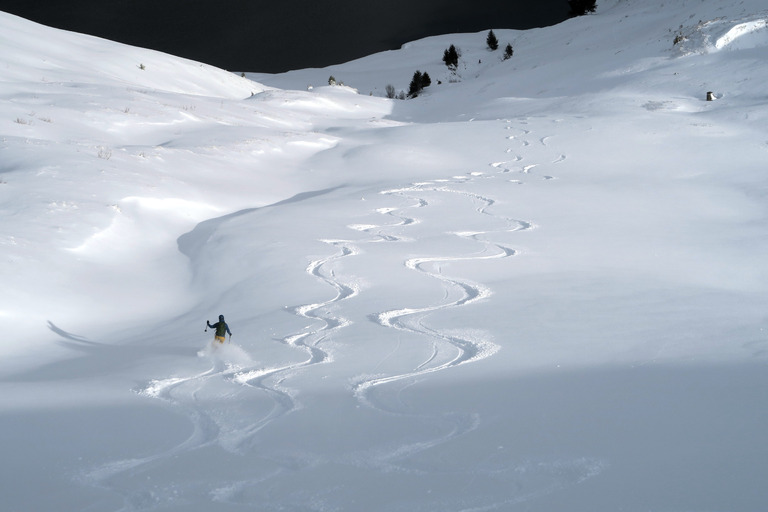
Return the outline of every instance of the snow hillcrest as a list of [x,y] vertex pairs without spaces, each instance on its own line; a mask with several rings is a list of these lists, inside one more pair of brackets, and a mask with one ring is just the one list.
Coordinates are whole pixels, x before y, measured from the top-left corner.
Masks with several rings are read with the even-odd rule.
[[[0,343],[0,427],[4,469],[0,484],[0,511],[425,511],[755,512],[768,503],[768,410],[764,406],[768,377],[768,9],[762,0],[606,0],[594,14],[526,32],[491,26],[500,44],[496,52],[486,48],[486,33],[439,35],[337,66],[271,75],[252,70],[230,72],[162,53],[44,27],[0,11],[0,318],[7,332]],[[416,99],[387,99],[386,86],[405,91],[415,71],[428,72],[433,82]],[[234,336],[216,345],[205,323],[224,315]],[[453,43],[462,53],[455,71],[445,67],[441,55]],[[508,43],[515,54],[501,58]]]

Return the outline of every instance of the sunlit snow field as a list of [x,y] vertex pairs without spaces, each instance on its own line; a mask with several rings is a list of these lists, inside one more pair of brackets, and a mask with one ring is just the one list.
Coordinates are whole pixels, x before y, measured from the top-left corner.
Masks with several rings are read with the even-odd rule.
[[[544,29],[516,31],[493,27],[501,48],[488,50],[486,33],[440,35],[338,66],[270,75],[250,70],[226,71],[163,54],[48,28],[0,12],[0,320],[5,328],[0,357],[0,511],[414,511],[757,512],[768,502],[768,257],[768,10],[762,1],[606,1],[596,13]],[[414,100],[385,99],[386,85],[406,91],[414,71],[428,71],[433,84]],[[234,336],[216,347],[206,323],[224,314]],[[440,59],[451,43],[462,51],[454,73]],[[507,42],[515,49],[511,59],[501,60]]]

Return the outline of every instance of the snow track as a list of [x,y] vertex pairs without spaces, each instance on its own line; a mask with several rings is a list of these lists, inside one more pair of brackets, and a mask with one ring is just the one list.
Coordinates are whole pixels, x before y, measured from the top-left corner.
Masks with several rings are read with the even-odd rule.
[[[531,172],[539,163],[523,163],[525,156],[518,156],[514,161],[488,164],[497,171],[492,174],[473,172],[447,179],[427,181],[381,191],[379,195],[401,199],[407,206],[377,208],[377,213],[396,219],[393,225],[354,225],[353,229],[376,234],[376,241],[392,243],[392,253],[405,254],[408,243],[428,236],[405,233],[417,229],[438,241],[435,246],[452,246],[443,240],[457,239],[475,243],[476,250],[462,253],[404,257],[402,261],[403,268],[438,282],[443,292],[441,301],[418,306],[411,305],[370,313],[369,321],[432,347],[426,358],[410,369],[396,373],[361,377],[353,382],[352,391],[357,400],[367,408],[406,421],[430,424],[440,434],[417,441],[379,449],[373,448],[351,457],[354,464],[386,473],[402,473],[418,478],[422,473],[420,462],[450,446],[461,438],[477,431],[482,426],[482,417],[475,413],[446,412],[429,414],[412,409],[402,395],[432,375],[492,357],[501,348],[493,340],[493,333],[471,328],[453,329],[442,327],[432,317],[476,306],[493,299],[494,289],[481,282],[461,276],[461,268],[502,262],[521,253],[512,243],[518,234],[535,228],[533,222],[510,217],[498,212],[496,197],[474,190],[499,190],[510,185],[508,162],[519,165],[518,173],[528,179],[554,179],[550,176],[536,177]],[[501,500],[488,499],[467,489],[466,498],[460,503],[443,503],[437,495],[423,509],[411,503],[412,510],[434,510],[493,511],[540,498],[584,482],[603,472],[608,464],[602,459],[578,458],[570,460],[540,460],[536,462],[488,461],[486,470],[481,464],[473,468],[442,468],[448,481],[465,477],[482,487],[487,482],[508,480],[518,487]],[[434,208],[449,207],[455,210],[467,208],[468,203],[473,209],[461,218],[477,219],[481,229],[445,230],[440,215],[429,211]],[[565,161],[566,154],[558,154],[553,158],[547,150],[545,157],[550,165]],[[540,138],[539,148],[548,149],[550,136]],[[531,148],[530,141],[523,140],[523,148]],[[394,351],[404,350],[399,340]],[[403,297],[409,297],[408,290],[403,290]],[[523,130],[524,137],[532,131]]]
[[[371,314],[369,318],[381,326],[418,335],[435,347],[429,358],[408,372],[362,380],[354,385],[354,393],[361,402],[371,407],[384,408],[371,399],[371,393],[376,387],[404,380],[413,380],[425,375],[490,357],[500,349],[492,340],[490,335],[471,331],[471,337],[429,326],[429,314],[467,306],[489,299],[494,292],[490,287],[474,281],[444,274],[443,265],[453,263],[503,259],[517,255],[519,251],[504,243],[493,241],[502,236],[535,228],[532,222],[508,217],[494,212],[493,208],[497,200],[489,196],[471,190],[477,181],[502,179],[522,184],[520,180],[507,180],[502,176],[513,171],[509,164],[519,165],[518,173],[528,176],[538,163],[525,164],[525,156],[518,155],[512,161],[492,162],[488,165],[497,171],[489,175],[479,172],[471,172],[448,179],[416,183],[405,187],[385,190],[380,193],[385,196],[398,196],[412,203],[409,209],[430,207],[431,197],[439,197],[458,208],[461,203],[451,198],[468,199],[474,206],[474,213],[484,216],[480,218],[482,226],[500,226],[468,231],[445,232],[442,236],[454,236],[473,241],[481,248],[474,254],[411,257],[404,260],[403,265],[410,270],[426,275],[440,282],[444,292],[445,301],[418,307],[405,307]],[[387,233],[394,228],[409,227],[426,221],[408,215],[401,208],[380,208],[377,212],[398,218],[399,222],[387,229],[377,226],[365,230],[379,229],[379,236],[386,241],[402,241],[402,235]],[[519,142],[524,150],[531,147],[529,139],[533,131],[526,128],[516,128],[509,119],[504,126],[505,131],[518,129],[521,135],[506,135],[506,140]],[[539,138],[541,148],[549,149],[548,142],[552,137],[548,135]],[[560,154],[550,161],[554,164],[565,161],[566,155]],[[554,179],[551,175],[543,179]]]
[[[372,450],[356,456],[357,463],[383,471],[412,472],[414,459],[438,446],[451,442],[476,430],[482,421],[478,414],[452,413],[429,415],[415,412],[403,402],[400,394],[429,375],[492,357],[500,348],[493,340],[493,334],[472,328],[448,329],[432,325],[430,316],[475,305],[491,299],[494,290],[483,283],[446,272],[445,268],[465,264],[477,265],[507,259],[520,253],[508,243],[496,241],[533,228],[532,222],[512,218],[495,212],[496,199],[472,189],[493,181],[508,182],[504,174],[510,171],[503,163],[489,164],[498,171],[492,174],[472,172],[446,179],[415,183],[408,186],[380,191],[380,196],[401,198],[408,206],[377,208],[375,212],[396,219],[395,224],[352,226],[358,230],[377,234],[376,241],[393,243],[391,252],[402,253],[409,242],[418,239],[417,235],[409,237],[403,233],[418,227],[440,240],[460,239],[473,243],[477,249],[468,253],[405,257],[401,263],[406,269],[436,281],[443,290],[443,300],[419,306],[408,306],[371,313],[368,319],[382,327],[405,333],[432,347],[427,358],[409,370],[383,375],[363,376],[353,382],[352,391],[359,402],[368,408],[406,420],[430,423],[442,433],[438,436],[382,450]],[[479,221],[480,229],[445,231],[438,215],[429,212],[433,205],[446,204],[455,209],[473,207],[465,216]],[[491,511],[504,504],[486,504]],[[518,156],[514,162],[520,162],[524,157]],[[403,298],[410,294],[403,290]]]
[[[125,510],[151,509],[158,500],[174,501],[174,483],[156,491],[155,499],[121,492],[119,481],[151,473],[171,461],[199,451],[220,448],[236,456],[258,452],[266,427],[285,424],[286,417],[304,409],[309,375],[323,375],[320,366],[333,364],[361,329],[382,328],[390,330],[399,340],[378,365],[386,369],[349,378],[347,390],[362,409],[403,422],[430,425],[431,434],[389,441],[339,456],[336,462],[349,467],[382,473],[422,475],[418,461],[482,427],[482,416],[472,412],[415,412],[404,397],[430,376],[492,357],[500,348],[494,340],[494,333],[471,326],[445,327],[439,319],[468,308],[483,308],[483,303],[493,300],[494,288],[466,274],[503,262],[522,253],[515,243],[520,233],[534,229],[534,223],[504,214],[498,198],[506,186],[510,191],[530,180],[541,180],[536,169],[565,161],[566,154],[551,152],[550,136],[536,137],[540,144],[531,144],[532,130],[522,128],[519,135],[506,135],[508,153],[521,149],[513,160],[490,162],[491,173],[477,171],[380,190],[375,204],[366,215],[388,221],[351,223],[345,226],[359,237],[316,239],[334,250],[323,257],[310,257],[304,272],[333,291],[326,299],[284,308],[307,324],[301,329],[274,339],[281,344],[304,354],[298,361],[274,366],[256,363],[236,345],[217,346],[200,354],[211,359],[212,367],[196,374],[152,380],[136,391],[142,395],[162,400],[187,418],[193,428],[186,438],[171,448],[142,458],[117,460],[84,472],[81,481],[125,495]],[[371,323],[352,330],[352,316],[361,312],[356,302],[369,283],[377,284],[381,279],[376,263],[368,264],[368,249],[378,251],[372,262],[380,262],[382,253],[399,261],[402,269],[416,276],[420,291],[438,287],[440,299],[410,305],[411,291],[402,288],[402,306],[370,311],[361,318]],[[582,461],[549,461],[524,470],[532,475],[527,490],[503,502],[488,501],[478,496],[466,500],[466,510],[496,510],[550,493],[599,473],[603,462],[586,458]],[[185,494],[202,492],[215,501],[227,503],[251,503],[245,496],[297,464],[322,467],[324,460],[308,452],[287,459],[279,462],[272,472],[260,472],[226,485],[215,480]],[[520,465],[508,463],[486,475],[490,478],[518,479]],[[452,210],[452,218],[463,218],[461,227],[445,223],[444,208]],[[251,402],[258,414],[244,414],[238,410]],[[348,267],[356,265],[364,271],[350,274]],[[451,471],[451,478],[460,477],[466,470]],[[512,121],[505,122],[504,131],[513,130]],[[484,473],[475,467],[471,479]],[[400,204],[382,203],[382,197]],[[401,335],[409,340],[407,345],[400,342]]]
[[[467,198],[472,202],[479,205],[475,209],[476,213],[489,216],[493,220],[501,220],[505,226],[498,230],[446,233],[477,242],[482,248],[478,254],[462,256],[439,256],[408,258],[403,262],[406,268],[429,276],[439,281],[445,292],[445,297],[455,299],[419,307],[408,307],[371,314],[370,318],[379,325],[420,335],[434,345],[434,351],[430,357],[411,372],[368,380],[357,383],[354,389],[355,395],[364,403],[373,407],[368,395],[372,387],[407,379],[413,379],[423,375],[491,357],[499,347],[487,338],[460,336],[429,327],[425,319],[431,313],[469,305],[489,298],[493,291],[483,284],[464,279],[443,275],[442,264],[453,262],[490,260],[506,258],[515,255],[517,251],[505,245],[489,241],[494,232],[509,233],[532,228],[529,222],[497,216],[489,211],[495,200],[476,193],[455,188],[469,181],[462,178],[450,186],[442,183],[418,183],[404,188],[382,191],[382,195],[397,195],[413,201],[418,208],[428,207],[429,202],[423,195],[434,193],[441,195],[456,195]],[[404,216],[398,226],[407,226],[417,223],[415,219]],[[400,238],[389,235],[385,239],[396,240]],[[392,215],[394,211],[386,209],[387,215]]]

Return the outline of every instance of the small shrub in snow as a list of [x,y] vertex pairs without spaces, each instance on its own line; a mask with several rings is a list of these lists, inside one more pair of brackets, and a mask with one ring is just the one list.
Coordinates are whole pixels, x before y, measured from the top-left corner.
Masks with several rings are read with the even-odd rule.
[[394,99],[396,96],[396,90],[394,86],[390,84],[388,84],[385,88],[385,93],[387,98]]
[[103,146],[99,146],[97,156],[101,159],[108,160],[112,157],[112,152],[110,148]]
[[337,82],[334,76],[332,75],[331,75],[328,80],[328,85],[333,86],[337,85]]

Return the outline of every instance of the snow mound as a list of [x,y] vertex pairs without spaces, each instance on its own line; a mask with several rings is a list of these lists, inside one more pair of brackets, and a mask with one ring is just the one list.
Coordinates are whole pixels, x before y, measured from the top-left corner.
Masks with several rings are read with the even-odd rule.
[[768,16],[760,14],[737,20],[731,20],[722,17],[699,23],[692,27],[680,29],[677,40],[681,51],[684,55],[695,53],[703,54],[717,52],[723,50],[744,50],[768,46]]
[[72,83],[75,76],[78,83],[94,83],[118,85],[176,93],[227,98],[243,98],[265,90],[264,86],[218,68],[151,50],[133,47],[99,38],[46,27],[4,12],[0,12],[0,47],[4,48],[0,56],[0,66],[3,70],[0,82],[27,82],[32,69],[36,70],[40,81],[44,83]]
[[768,27],[768,19],[756,19],[747,22],[739,23],[727,30],[727,32],[716,39],[714,43],[714,48],[720,50],[725,48],[742,49],[765,46],[768,45],[768,30],[764,30]]

